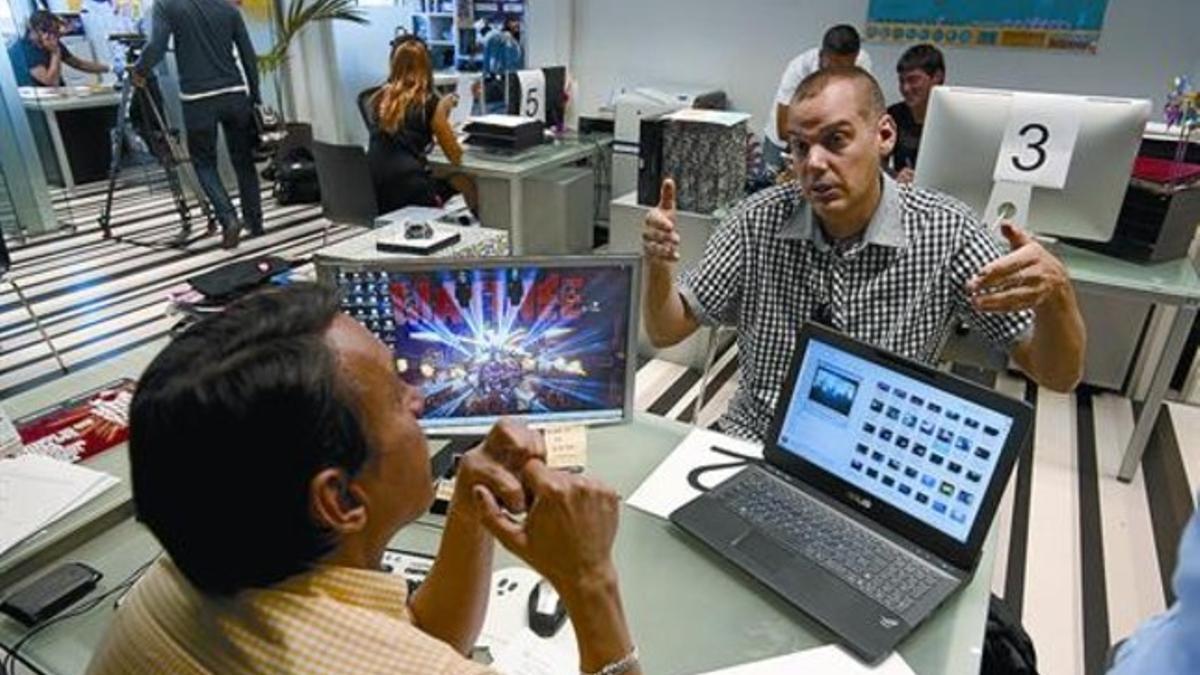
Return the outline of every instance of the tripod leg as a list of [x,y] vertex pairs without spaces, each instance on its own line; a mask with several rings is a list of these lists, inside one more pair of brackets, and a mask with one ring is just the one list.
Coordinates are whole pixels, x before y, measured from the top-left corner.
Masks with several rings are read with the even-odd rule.
[[122,159],[123,142],[127,119],[127,112],[130,95],[129,90],[132,85],[126,77],[122,91],[116,124],[110,131],[111,157],[105,203],[99,219],[99,223],[104,239],[112,238],[111,225],[111,212],[114,193]]
[[42,338],[48,346],[53,357],[64,374],[69,372],[57,348],[43,326],[39,317],[36,313],[21,289],[14,279],[10,278],[9,282],[16,293],[21,304],[26,310],[34,321],[35,326]]

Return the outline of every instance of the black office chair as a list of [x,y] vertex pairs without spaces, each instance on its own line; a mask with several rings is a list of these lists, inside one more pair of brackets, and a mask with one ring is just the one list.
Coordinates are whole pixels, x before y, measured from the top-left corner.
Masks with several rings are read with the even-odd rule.
[[375,124],[375,111],[371,101],[375,95],[381,88],[381,86],[374,86],[364,90],[357,95],[357,105],[361,116],[368,130],[372,129]]
[[357,145],[337,145],[314,141],[312,147],[321,194],[322,211],[325,218],[332,222],[372,227],[379,210],[372,178],[364,149]]

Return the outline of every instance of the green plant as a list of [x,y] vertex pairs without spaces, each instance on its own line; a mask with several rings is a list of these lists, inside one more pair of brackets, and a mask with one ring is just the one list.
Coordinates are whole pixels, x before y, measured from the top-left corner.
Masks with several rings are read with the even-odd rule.
[[291,42],[304,28],[310,24],[325,21],[347,21],[359,24],[367,24],[368,20],[354,0],[291,0],[287,5],[285,15],[273,13],[277,42],[267,53],[259,56],[258,61],[259,70],[265,73],[272,72],[286,63]]

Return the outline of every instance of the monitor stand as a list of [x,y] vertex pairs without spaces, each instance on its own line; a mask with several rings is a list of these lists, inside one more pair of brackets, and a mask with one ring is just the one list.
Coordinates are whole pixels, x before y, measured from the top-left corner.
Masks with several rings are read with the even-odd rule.
[[996,241],[1004,244],[1007,251],[1007,242],[1001,233],[999,227],[1002,220],[1009,220],[1027,230],[1032,231],[1028,218],[1032,193],[1033,185],[1008,181],[995,181],[988,203],[981,218],[985,226]]
[[[453,478],[457,467],[457,458],[483,441],[486,435],[468,434],[441,434],[437,435],[428,435],[430,441],[447,440],[447,444],[431,456],[430,461],[432,474],[436,480]],[[445,514],[448,504],[445,500],[436,499],[429,511],[439,515]]]

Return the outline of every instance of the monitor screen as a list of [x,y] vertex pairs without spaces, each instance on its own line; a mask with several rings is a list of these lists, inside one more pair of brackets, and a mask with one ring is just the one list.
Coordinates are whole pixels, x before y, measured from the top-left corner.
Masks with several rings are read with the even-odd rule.
[[[1002,149],[1007,128],[1017,119],[1018,101],[1027,99],[1074,111],[1078,129],[1062,189],[1032,187],[1027,212],[1018,209],[1014,218],[1029,230],[1046,235],[1084,240],[1107,241],[1112,237],[1151,107],[1149,100],[1080,96],[944,86],[932,90],[915,172],[915,184],[948,194],[965,203],[986,225],[994,224],[1003,209],[996,208],[1006,200],[992,200],[998,159]],[[1045,149],[1034,147],[1034,157]]]
[[891,367],[850,353],[816,337],[809,341],[778,438],[778,447],[808,462],[960,542],[966,543],[1015,422],[1013,418],[913,378]]
[[555,261],[506,258],[487,262],[451,260],[436,265],[336,268],[331,272],[341,291],[344,311],[364,324],[391,348],[400,377],[425,393],[423,424],[427,429],[486,427],[502,416],[519,416],[530,422],[595,423],[624,420],[631,412],[634,359],[631,351],[637,266],[635,257],[609,258],[565,258]]

